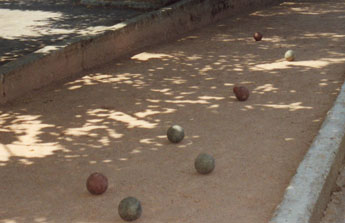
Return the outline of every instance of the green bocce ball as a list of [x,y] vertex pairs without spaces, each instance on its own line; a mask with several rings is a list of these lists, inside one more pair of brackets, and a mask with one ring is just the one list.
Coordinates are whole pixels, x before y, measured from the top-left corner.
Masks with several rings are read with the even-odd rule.
[[142,210],[141,204],[139,200],[134,197],[127,197],[120,201],[118,208],[118,212],[121,218],[126,221],[133,221],[137,219],[141,216]]
[[208,174],[212,172],[214,170],[215,166],[215,160],[211,155],[204,153],[200,153],[195,160],[194,164],[195,168],[196,169],[198,173],[203,174]]

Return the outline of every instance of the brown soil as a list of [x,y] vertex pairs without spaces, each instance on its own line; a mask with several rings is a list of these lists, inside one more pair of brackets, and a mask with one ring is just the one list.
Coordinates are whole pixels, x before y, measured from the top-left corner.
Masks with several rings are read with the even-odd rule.
[[[117,204],[126,196],[134,196],[141,200],[143,209],[142,217],[136,222],[147,223],[203,222],[208,223],[264,223],[269,220],[276,206],[281,200],[285,189],[316,134],[326,113],[330,109],[344,80],[345,44],[345,2],[341,0],[314,2],[287,2],[275,7],[243,16],[224,20],[189,34],[177,40],[147,49],[129,58],[117,61],[89,72],[83,77],[66,83],[37,91],[0,109],[0,222],[100,222],[122,222],[117,213]],[[107,192],[99,196],[88,194],[85,185],[86,178],[93,172],[101,172],[108,177],[109,185]],[[198,175],[194,168],[194,159],[201,151],[215,156],[217,168],[209,175]],[[166,130],[174,123],[184,126],[186,138],[180,144],[170,144],[166,138]],[[246,102],[236,101],[231,88],[236,84],[245,85],[252,93]],[[287,49],[293,49],[296,53],[296,62],[287,62],[283,58]],[[263,41],[256,42],[252,36],[257,31],[263,33]]]

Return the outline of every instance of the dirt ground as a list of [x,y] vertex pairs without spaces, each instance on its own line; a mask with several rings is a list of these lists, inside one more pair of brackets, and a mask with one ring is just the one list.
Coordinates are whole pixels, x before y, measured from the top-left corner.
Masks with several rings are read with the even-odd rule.
[[340,173],[336,182],[337,186],[337,190],[332,194],[330,203],[329,203],[327,208],[325,212],[325,215],[322,220],[321,223],[345,223],[345,162],[340,170]]
[[[0,119],[0,223],[62,222],[89,223],[123,222],[117,214],[117,206],[120,200],[129,195],[136,197],[142,201],[143,215],[137,222],[144,223],[201,223],[267,223],[281,200],[285,189],[312,141],[339,91],[345,75],[345,2],[341,0],[289,2],[247,15],[226,19],[173,41],[146,49],[121,60],[100,67],[64,84],[45,88],[1,108]],[[104,195],[92,196],[86,191],[85,182],[88,175],[95,171],[103,172],[109,178],[109,189]],[[216,168],[211,175],[198,175],[193,166],[194,159],[201,152],[211,153],[216,158]],[[186,138],[180,144],[170,144],[166,138],[166,131],[169,126],[176,123],[185,127]],[[241,103],[235,100],[232,89],[235,84],[245,85],[252,91],[249,100]],[[287,62],[282,59],[287,48],[296,51],[296,62]],[[258,30],[265,36],[261,42],[255,42],[251,36]]]

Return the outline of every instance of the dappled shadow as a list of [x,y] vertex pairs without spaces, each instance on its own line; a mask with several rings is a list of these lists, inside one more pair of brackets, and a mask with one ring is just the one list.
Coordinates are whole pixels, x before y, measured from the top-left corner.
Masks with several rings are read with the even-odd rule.
[[[48,44],[47,40],[47,36],[35,36],[37,37],[29,36],[21,36],[21,37],[13,39],[0,38],[0,66],[14,60],[31,53],[46,46]],[[78,36],[78,34],[74,34],[70,33],[71,34],[53,34],[49,35],[49,45],[57,44],[58,43],[66,38],[72,38]]]
[[41,48],[44,46],[51,45],[63,40],[92,33],[95,27],[109,27],[128,19],[143,13],[138,11],[126,9],[102,8],[89,8],[78,4],[78,0],[65,0],[61,1],[49,0],[28,0],[24,1],[18,0],[1,0],[0,5],[0,24],[2,28],[0,35],[0,65],[4,64]]
[[[265,222],[269,219],[285,188],[316,133],[327,111],[331,106],[344,79],[344,46],[340,44],[345,36],[344,24],[337,19],[343,16],[345,5],[336,1],[332,4],[289,3],[246,16],[229,19],[192,33],[171,43],[157,46],[85,73],[83,77],[41,90],[1,108],[0,113],[0,178],[4,180],[0,187],[0,222],[109,222],[120,221],[116,213],[116,204],[124,196],[132,194],[142,199],[145,210],[142,222],[249,222]],[[217,161],[217,169],[208,182],[195,174],[192,165],[194,157],[204,150],[214,155]],[[105,196],[93,197],[87,193],[84,186],[86,177],[93,171],[100,171],[109,177],[110,187]],[[187,137],[179,144],[170,144],[165,137],[167,128],[174,123],[184,126]],[[252,92],[247,102],[237,102],[231,91],[235,84],[246,85]],[[288,62],[281,59],[288,48],[296,50],[296,61]],[[250,35],[259,29],[264,35],[263,41],[255,42]],[[324,20],[318,20],[321,13]]]

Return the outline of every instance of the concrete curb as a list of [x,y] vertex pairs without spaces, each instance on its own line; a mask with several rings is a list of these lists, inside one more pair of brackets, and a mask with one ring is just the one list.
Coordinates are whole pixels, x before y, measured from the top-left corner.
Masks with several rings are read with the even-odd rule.
[[241,12],[247,9],[252,10],[258,7],[281,2],[274,0],[182,0],[177,3],[165,8],[142,15],[105,29],[95,29],[94,34],[73,39],[68,40],[58,45],[46,47],[12,62],[6,64],[0,67],[0,104],[3,104],[20,96],[34,89],[40,88],[53,82],[58,81],[99,65],[104,64],[141,48],[158,43],[165,40],[175,38],[183,33],[187,32],[218,20],[221,18]]
[[300,164],[295,175],[287,188],[282,202],[277,208],[273,217],[270,222],[273,223],[315,223],[319,222],[328,203],[332,192],[335,188],[335,182],[337,178],[339,169],[344,158],[345,150],[345,83],[344,83],[338,96],[332,108],[328,113],[317,136],[314,140],[309,150]]

